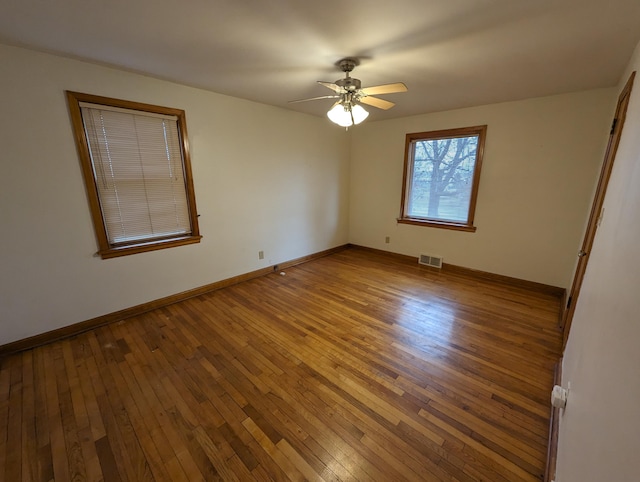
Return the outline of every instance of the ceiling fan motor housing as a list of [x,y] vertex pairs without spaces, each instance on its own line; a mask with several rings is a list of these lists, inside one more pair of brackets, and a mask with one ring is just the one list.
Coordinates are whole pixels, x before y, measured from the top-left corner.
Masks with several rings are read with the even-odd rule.
[[342,87],[348,91],[352,91],[357,90],[361,88],[361,81],[358,79],[350,77],[345,78],[341,79],[335,81],[335,84]]

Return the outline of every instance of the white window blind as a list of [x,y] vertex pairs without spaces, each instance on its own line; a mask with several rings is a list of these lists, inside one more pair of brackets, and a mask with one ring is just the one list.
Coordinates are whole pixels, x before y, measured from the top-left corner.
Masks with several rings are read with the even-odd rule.
[[80,107],[104,223],[109,244],[113,246],[131,244],[190,234],[191,229],[180,138],[177,117],[98,105],[81,102]]

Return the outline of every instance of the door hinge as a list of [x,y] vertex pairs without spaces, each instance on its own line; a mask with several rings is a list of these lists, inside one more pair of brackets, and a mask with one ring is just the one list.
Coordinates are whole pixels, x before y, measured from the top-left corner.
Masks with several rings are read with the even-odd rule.
[[616,118],[614,118],[612,124],[610,134],[611,136],[614,133],[615,129],[615,128],[617,124],[618,119]]
[[571,305],[572,301],[572,297],[570,296],[569,296],[567,301],[566,308],[567,309],[569,309]]

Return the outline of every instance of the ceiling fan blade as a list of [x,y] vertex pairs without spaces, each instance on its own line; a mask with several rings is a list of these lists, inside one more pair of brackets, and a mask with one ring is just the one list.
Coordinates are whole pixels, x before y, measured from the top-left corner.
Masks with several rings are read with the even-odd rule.
[[378,108],[385,110],[387,110],[396,105],[392,102],[374,97],[367,96],[359,99],[359,102]]
[[360,91],[366,95],[375,95],[395,93],[405,92],[408,90],[405,84],[401,82],[396,83],[386,84],[381,85],[362,88]]
[[321,96],[310,98],[296,100],[288,101],[288,103],[297,103],[311,101],[325,99],[339,98],[341,96],[337,95],[328,95],[324,96]]
[[344,93],[345,89],[344,88],[339,86],[334,83],[329,82],[317,81],[318,83],[319,84],[324,86],[338,93]]

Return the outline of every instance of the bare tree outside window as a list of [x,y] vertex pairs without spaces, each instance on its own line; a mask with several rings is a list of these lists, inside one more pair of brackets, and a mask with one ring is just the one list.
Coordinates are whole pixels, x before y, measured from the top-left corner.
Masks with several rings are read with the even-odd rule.
[[407,134],[404,184],[401,222],[432,225],[457,229],[474,230],[473,219],[486,126],[450,130],[412,134]]

